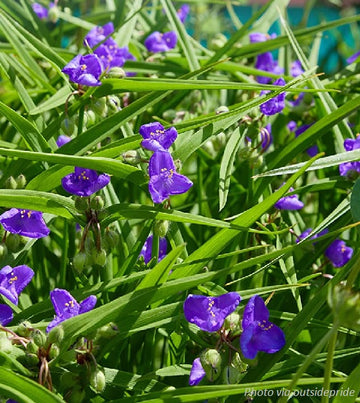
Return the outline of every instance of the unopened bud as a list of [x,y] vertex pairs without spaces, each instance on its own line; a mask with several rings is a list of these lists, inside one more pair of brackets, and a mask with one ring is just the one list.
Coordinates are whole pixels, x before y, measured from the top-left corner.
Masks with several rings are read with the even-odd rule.
[[210,155],[215,156],[216,154],[216,152],[213,144],[211,140],[207,140],[203,145],[203,147]]
[[139,154],[136,150],[129,150],[122,154],[123,161],[125,162],[134,165],[138,164],[141,160],[141,158]]
[[84,401],[86,394],[85,390],[81,389],[79,385],[78,387],[77,385],[66,395],[68,396],[66,401],[69,403],[75,403],[84,402]]
[[96,336],[98,338],[102,338],[109,339],[117,335],[119,330],[117,326],[113,323],[112,322],[98,329]]
[[120,101],[120,100],[117,96],[111,95],[109,96],[107,96],[107,104],[109,109],[109,113],[112,114],[113,114],[121,110]]
[[232,335],[233,335],[241,331],[241,329],[240,316],[236,313],[231,313],[231,314],[227,316],[224,322],[224,326],[226,330],[231,331]]
[[56,344],[52,344],[49,351],[49,356],[50,360],[51,360],[57,357],[58,356],[60,351],[58,346]]
[[91,200],[90,205],[91,209],[96,210],[101,210],[104,206],[104,201],[102,197],[100,196],[96,196]]
[[241,374],[238,369],[230,365],[229,365],[225,367],[223,371],[223,379],[225,383],[230,384],[236,384],[240,381],[241,375]]
[[169,222],[166,220],[157,220],[154,225],[153,230],[154,235],[156,235],[162,238],[165,237],[168,231],[169,226]]
[[12,352],[13,348],[12,342],[8,338],[5,334],[3,338],[2,336],[0,339],[0,352],[3,352],[8,354]]
[[27,181],[26,182],[26,177],[22,174],[21,174],[14,180],[16,180],[17,188],[20,189],[24,189],[26,185]]
[[95,248],[92,253],[92,257],[94,264],[101,266],[104,266],[106,262],[106,252],[104,249],[100,249],[100,251],[96,250],[96,248]]
[[39,361],[37,354],[29,353],[28,352],[25,356],[25,359],[24,359],[26,366],[30,367],[34,367],[38,365]]
[[245,160],[250,158],[254,150],[251,147],[247,146],[246,146],[239,150],[239,151],[238,155],[240,159]]
[[215,136],[213,142],[214,140],[214,146],[218,148],[222,148],[226,143],[226,134],[224,132],[220,132]]
[[223,47],[227,41],[227,40],[226,36],[221,33],[216,33],[214,37],[210,40],[209,47],[212,50],[217,50]]
[[76,272],[78,273],[82,273],[82,272],[88,265],[88,258],[87,254],[83,252],[80,252],[74,256],[73,261],[73,266]]
[[24,321],[19,324],[15,330],[15,334],[16,333],[20,336],[25,337],[29,337],[32,331],[34,330],[31,323],[28,321]]
[[201,101],[202,97],[202,94],[200,90],[195,90],[191,92],[190,97],[190,101],[193,105],[194,104]]
[[263,157],[262,155],[258,155],[255,157],[253,157],[249,159],[249,162],[252,168],[259,168],[263,163]]
[[73,118],[69,118],[67,117],[61,122],[61,126],[60,126],[62,130],[66,135],[70,136],[73,134],[75,127],[75,123]]
[[17,184],[15,179],[11,176],[5,181],[5,187],[6,189],[10,189],[15,190],[17,188]]
[[34,329],[36,330],[33,330],[30,336],[34,342],[38,347],[42,347],[45,346],[46,342],[46,337],[45,333],[44,333],[38,329]]
[[92,108],[96,114],[102,117],[108,116],[107,115],[108,111],[108,107],[106,103],[106,97],[103,97],[98,99],[93,103]]
[[215,380],[220,376],[221,370],[222,359],[220,354],[217,350],[213,349],[207,349],[200,355],[201,364],[206,373],[207,378],[211,381]]
[[48,12],[48,17],[50,21],[54,24],[58,21],[59,15],[59,11],[58,7],[54,6],[50,8]]
[[126,73],[125,72],[122,68],[118,67],[112,67],[108,72],[106,75],[107,78],[113,78],[122,79],[126,77]]
[[75,199],[74,204],[75,202],[75,207],[78,211],[83,212],[87,210],[88,210],[89,206],[89,202],[88,204],[89,199],[90,198],[86,197],[77,196]]
[[91,373],[90,378],[90,384],[94,390],[98,393],[101,393],[104,389],[106,385],[106,381],[105,374],[100,370],[96,369]]
[[33,354],[37,354],[39,349],[39,346],[32,340],[31,340],[27,343],[26,347],[26,351],[29,353]]
[[0,244],[0,260],[5,259],[5,257],[6,257],[8,253],[8,249],[6,245],[7,244],[1,243]]
[[94,111],[90,109],[84,113],[84,116],[86,116],[87,125],[90,126],[94,125],[96,122],[96,115]]
[[60,324],[56,326],[50,331],[50,332],[47,337],[47,345],[54,344],[52,343],[60,344],[62,341],[64,337],[64,332],[63,328],[61,324]]
[[7,237],[6,238],[6,245],[10,251],[15,253],[19,251],[21,249],[20,240],[20,236],[17,234],[9,233]]
[[117,246],[119,242],[120,237],[117,231],[113,230],[106,230],[104,236],[105,240],[109,246],[110,250],[111,249]]
[[170,109],[163,112],[163,115],[162,115],[165,120],[170,121],[172,122],[176,117],[176,111],[174,109]]
[[174,162],[177,172],[180,172],[182,169],[182,163],[180,159],[176,159],[175,161],[174,159]]
[[223,106],[219,106],[216,110],[215,112],[217,116],[218,115],[224,113],[225,113],[229,112],[229,108],[227,106],[221,105]]

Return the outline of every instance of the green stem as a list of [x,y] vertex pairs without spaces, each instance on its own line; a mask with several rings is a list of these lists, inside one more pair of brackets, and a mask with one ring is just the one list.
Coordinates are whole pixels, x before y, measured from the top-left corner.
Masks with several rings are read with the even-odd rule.
[[346,285],[348,288],[352,288],[353,285],[360,272],[360,253],[357,258],[352,267],[351,271],[348,276],[346,283]]
[[[325,368],[324,378],[324,382],[323,387],[324,391],[330,391],[331,376],[333,365],[333,361],[336,344],[337,338],[337,329],[338,325],[334,323],[334,330],[330,338],[329,344],[328,347],[328,353]],[[324,394],[321,399],[321,403],[328,403],[329,401],[329,396],[328,394]]]
[[158,261],[159,251],[159,236],[154,234],[153,236],[152,245],[152,251],[151,255],[153,259],[155,256],[155,261],[154,265],[156,265]]

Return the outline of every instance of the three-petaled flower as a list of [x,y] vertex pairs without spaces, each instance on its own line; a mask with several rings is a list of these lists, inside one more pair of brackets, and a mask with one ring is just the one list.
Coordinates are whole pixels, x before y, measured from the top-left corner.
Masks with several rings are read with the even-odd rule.
[[155,31],[146,38],[144,43],[148,51],[155,53],[160,52],[164,52],[172,49],[176,47],[177,41],[177,36],[175,31],[170,31],[165,33],[161,33],[157,31]]
[[34,273],[32,269],[25,265],[21,265],[13,268],[9,266],[3,267],[0,271],[0,294],[4,295],[9,301],[16,305],[18,304],[18,296],[29,283],[34,275]]
[[236,292],[231,292],[215,297],[208,297],[200,295],[194,295],[190,294],[185,301],[183,306],[185,318],[188,322],[196,324],[202,331],[213,332],[218,331],[222,326],[226,317],[234,311],[241,301],[240,295]]
[[157,122],[145,124],[140,127],[139,132],[144,139],[141,144],[143,148],[153,151],[164,151],[168,150],[177,137],[177,131],[175,127],[171,127],[165,130],[161,124]]
[[[142,248],[139,256],[143,256],[144,260],[146,264],[150,262],[152,255],[152,251],[153,235],[150,235],[146,240]],[[166,255],[167,247],[167,243],[166,238],[160,236],[159,241],[159,249],[158,262],[163,259]]]
[[0,217],[0,222],[3,226],[6,231],[24,236],[31,238],[39,238],[47,236],[50,232],[50,229],[46,225],[44,221],[42,216],[42,212],[22,209],[13,208],[3,213]]
[[[304,207],[304,203],[299,200],[298,195],[294,194],[293,195],[285,196],[281,198],[275,203],[274,207],[280,210],[298,210]],[[291,192],[295,190],[292,187],[288,190]]]
[[93,86],[98,86],[102,84],[99,80],[103,70],[103,66],[99,57],[95,54],[90,54],[85,56],[79,55],[75,56],[61,71],[69,75],[70,80],[74,82],[82,85]]
[[102,26],[97,26],[90,30],[84,39],[84,44],[85,46],[89,46],[91,48],[95,47],[97,44],[103,41],[110,35],[114,32],[114,27],[112,22],[110,22]]
[[250,359],[254,359],[259,351],[262,351],[268,353],[274,353],[280,350],[285,344],[285,337],[283,331],[277,326],[268,320],[269,318],[269,312],[262,298],[256,295],[251,297],[245,308],[243,315],[242,324],[243,331],[240,338],[240,347],[245,358]]
[[326,250],[325,252],[325,256],[330,260],[334,267],[338,268],[344,266],[351,258],[353,254],[353,250],[352,248],[347,246],[345,242],[339,239],[335,239]]
[[74,173],[72,173],[62,178],[62,185],[65,190],[72,194],[79,196],[86,197],[91,195],[106,186],[110,181],[110,177],[106,174],[102,174],[98,175],[96,171],[90,169],[75,167]]
[[50,292],[50,298],[54,308],[56,316],[50,323],[45,330],[48,332],[60,323],[70,318],[92,310],[95,307],[97,300],[96,296],[91,295],[79,304],[72,296],[67,290],[57,288]]
[[177,173],[174,162],[170,153],[165,151],[156,151],[149,160],[149,173],[150,177],[149,186],[149,191],[154,203],[161,203],[171,195],[181,194],[186,192],[193,184],[186,176]]

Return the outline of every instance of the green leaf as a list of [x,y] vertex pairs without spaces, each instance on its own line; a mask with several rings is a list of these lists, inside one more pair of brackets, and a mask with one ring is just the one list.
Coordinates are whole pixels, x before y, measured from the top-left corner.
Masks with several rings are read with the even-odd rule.
[[333,401],[333,403],[352,403],[356,401],[360,390],[360,385],[359,381],[360,377],[360,362],[353,370],[350,374],[346,380],[336,392],[336,396]]
[[350,203],[351,212],[353,219],[356,223],[360,221],[360,178],[355,182],[351,196]]

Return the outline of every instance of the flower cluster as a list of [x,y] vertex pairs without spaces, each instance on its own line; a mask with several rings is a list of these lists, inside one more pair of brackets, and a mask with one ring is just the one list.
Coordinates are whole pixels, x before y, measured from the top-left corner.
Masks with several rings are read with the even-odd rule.
[[122,67],[126,60],[135,60],[135,58],[129,51],[127,47],[120,48],[114,40],[110,36],[114,31],[113,23],[109,22],[103,26],[98,26],[92,29],[84,38],[84,44],[93,50],[93,53],[86,55],[78,55],[65,66],[62,71],[69,76],[70,80],[81,85],[93,86],[97,86],[101,85],[100,76],[106,71],[114,67]]
[[161,203],[171,195],[181,194],[186,192],[193,184],[187,177],[176,172],[176,167],[171,155],[168,150],[177,137],[177,130],[173,127],[166,130],[161,124],[155,122],[148,124],[142,125],[139,131],[144,139],[141,143],[143,147],[148,149],[154,152],[149,161],[149,174],[150,178],[149,185],[149,191],[154,203]]
[[[283,331],[276,325],[269,321],[269,312],[263,300],[257,295],[251,297],[245,308],[241,324],[242,330],[240,338],[240,345],[243,356],[247,359],[254,359],[258,352],[275,353],[285,346],[285,337]],[[241,300],[240,295],[236,292],[230,292],[216,297],[208,297],[200,295],[194,295],[190,294],[185,301],[183,307],[186,320],[190,323],[194,323],[202,330],[208,332],[216,332],[221,330],[227,317],[234,312]],[[202,357],[195,359],[191,369],[189,381],[190,386],[197,385],[204,377],[207,373]],[[226,331],[221,335],[226,338]]]

